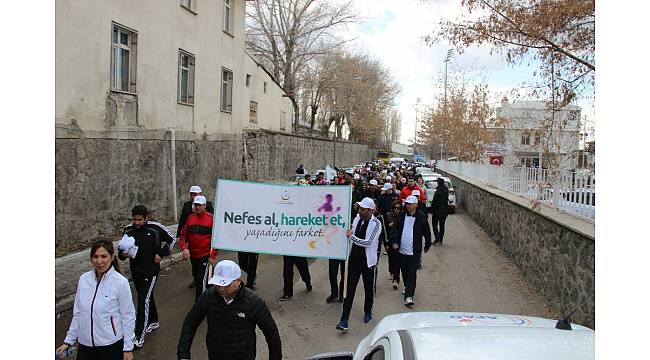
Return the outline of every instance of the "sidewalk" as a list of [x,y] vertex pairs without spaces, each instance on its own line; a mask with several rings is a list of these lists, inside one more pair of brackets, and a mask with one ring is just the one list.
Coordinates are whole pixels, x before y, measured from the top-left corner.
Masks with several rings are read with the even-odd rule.
[[[89,248],[81,251],[63,256],[55,259],[55,310],[57,313],[71,309],[73,304],[79,277],[82,273],[89,271],[91,267],[89,256]],[[171,264],[182,260],[182,253],[176,244],[171,256],[163,258],[161,262],[161,268],[167,267]],[[120,262],[121,269],[128,278],[130,277],[130,271],[128,261]],[[177,223],[166,227],[175,235],[177,228]],[[118,240],[114,242],[115,249],[117,249]]]

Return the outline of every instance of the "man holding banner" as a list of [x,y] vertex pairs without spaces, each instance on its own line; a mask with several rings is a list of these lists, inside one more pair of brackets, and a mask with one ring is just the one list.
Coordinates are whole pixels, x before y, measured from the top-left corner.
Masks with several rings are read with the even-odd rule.
[[382,231],[382,226],[379,220],[373,214],[375,207],[373,199],[367,197],[356,204],[359,206],[358,215],[354,220],[352,226],[352,230],[347,230],[346,234],[349,240],[353,242],[348,261],[347,289],[340,321],[335,328],[342,331],[348,331],[348,322],[355,293],[360,277],[362,277],[365,291],[364,308],[364,323],[369,323],[372,319],[372,311],[374,292],[374,284],[375,268],[378,258],[379,237]]

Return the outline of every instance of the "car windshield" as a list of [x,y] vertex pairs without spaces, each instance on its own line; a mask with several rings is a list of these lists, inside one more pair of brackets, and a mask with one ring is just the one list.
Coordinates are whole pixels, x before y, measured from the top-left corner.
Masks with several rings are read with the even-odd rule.
[[[437,181],[433,180],[431,181],[426,181],[425,183],[425,187],[428,189],[436,189],[437,187]],[[451,188],[451,184],[449,181],[445,181],[445,184],[447,188]]]

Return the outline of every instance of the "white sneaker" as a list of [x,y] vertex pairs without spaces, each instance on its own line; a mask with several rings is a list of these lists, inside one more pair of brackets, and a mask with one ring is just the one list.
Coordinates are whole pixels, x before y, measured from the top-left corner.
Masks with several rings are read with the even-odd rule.
[[405,288],[403,288],[401,292],[402,295],[406,294],[405,293]]
[[135,336],[134,338],[133,343],[135,347],[142,348],[144,343],[144,339],[137,339]]
[[146,333],[150,333],[154,330],[159,328],[159,326],[160,326],[158,322],[154,322],[154,323],[149,324],[146,329]]
[[407,297],[404,302],[406,306],[410,306],[414,305],[414,302],[412,297]]

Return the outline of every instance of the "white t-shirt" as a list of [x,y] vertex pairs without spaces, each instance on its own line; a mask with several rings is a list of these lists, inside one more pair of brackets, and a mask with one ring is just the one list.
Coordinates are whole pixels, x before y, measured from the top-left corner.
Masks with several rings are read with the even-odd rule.
[[415,220],[415,216],[409,216],[408,213],[405,217],[403,229],[401,236],[401,240],[400,244],[399,253],[406,255],[413,255],[413,229]]

